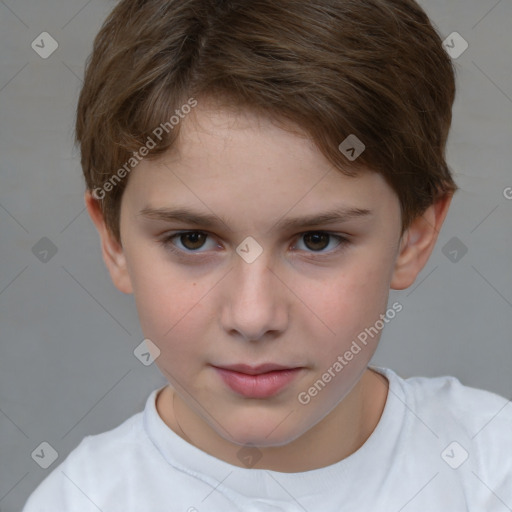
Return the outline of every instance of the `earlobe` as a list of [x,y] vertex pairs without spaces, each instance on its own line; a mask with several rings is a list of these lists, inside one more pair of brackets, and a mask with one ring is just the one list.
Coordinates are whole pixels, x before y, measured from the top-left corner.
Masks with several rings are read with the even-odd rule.
[[122,292],[126,294],[134,293],[130,277],[128,272],[126,259],[122,245],[116,239],[106,226],[99,202],[100,200],[93,197],[88,189],[85,193],[85,203],[89,214],[99,234],[103,259],[115,286]]
[[447,194],[429,207],[422,215],[413,220],[402,238],[398,255],[395,262],[395,266],[390,286],[392,289],[399,290],[405,289],[413,284],[417,276],[425,266],[434,248],[440,231],[448,211],[453,195]]

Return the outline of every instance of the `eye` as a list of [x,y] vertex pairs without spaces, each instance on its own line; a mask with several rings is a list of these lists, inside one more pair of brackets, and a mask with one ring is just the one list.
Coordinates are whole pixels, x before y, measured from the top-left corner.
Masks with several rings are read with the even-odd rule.
[[[201,248],[204,244],[205,240],[209,235],[206,233],[199,231],[190,231],[186,232],[180,232],[164,237],[161,241],[165,248],[175,252],[198,252],[197,249]],[[175,238],[181,243],[184,249],[176,248],[173,242]]]
[[[305,251],[314,257],[319,257],[328,256],[338,252],[346,245],[350,242],[346,237],[322,231],[312,231],[299,234],[299,239],[304,239],[306,248]],[[201,254],[207,251],[199,251],[204,245],[210,234],[200,231],[183,231],[172,234],[166,236],[159,241],[165,249],[182,257],[186,257],[191,254],[196,253]],[[337,244],[329,251],[323,250],[331,244],[333,239],[337,239]],[[175,243],[175,238],[181,244],[182,248]]]
[[339,235],[335,235],[327,232],[319,231],[313,231],[300,234],[300,238],[305,240],[307,248],[312,249],[313,253],[317,253],[324,254],[323,250],[330,245],[329,242],[334,238],[338,240],[338,242],[334,249],[325,252],[330,254],[337,251],[339,247],[344,245],[349,242],[346,238]]

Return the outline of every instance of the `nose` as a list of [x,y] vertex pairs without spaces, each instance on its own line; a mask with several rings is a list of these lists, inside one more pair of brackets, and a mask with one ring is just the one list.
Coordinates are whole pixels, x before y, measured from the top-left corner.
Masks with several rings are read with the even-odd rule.
[[283,279],[271,268],[271,264],[264,251],[255,261],[249,263],[240,258],[235,261],[234,266],[228,277],[223,296],[223,307],[221,315],[222,326],[231,336],[236,335],[240,338],[249,341],[260,340],[265,337],[275,337],[285,330],[287,324],[289,304],[286,297],[291,293],[283,283]]

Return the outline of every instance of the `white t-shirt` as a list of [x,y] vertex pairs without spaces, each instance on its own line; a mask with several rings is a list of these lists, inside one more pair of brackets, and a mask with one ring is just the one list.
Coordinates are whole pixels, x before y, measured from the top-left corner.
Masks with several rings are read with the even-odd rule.
[[209,455],[184,440],[170,429],[159,416],[155,404],[157,389],[150,394],[143,412],[136,414],[112,430],[98,435],[85,437],[60,465],[53,470],[29,498],[22,512],[293,512],[506,512],[512,510],[512,403],[496,394],[462,385],[458,379],[447,376],[434,378],[418,377],[403,379],[390,369],[370,366],[390,380],[388,397],[379,423],[364,445],[347,458],[323,468],[297,473],[286,473],[235,466]]

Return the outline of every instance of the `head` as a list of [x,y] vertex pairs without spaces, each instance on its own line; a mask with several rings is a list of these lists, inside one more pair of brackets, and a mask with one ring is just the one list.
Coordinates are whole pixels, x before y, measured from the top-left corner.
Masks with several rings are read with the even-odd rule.
[[[456,187],[444,158],[455,91],[454,68],[429,20],[417,3],[407,0],[375,0],[364,2],[317,0],[252,1],[163,0],[143,1],[129,0],[118,3],[96,38],[78,105],[76,132],[86,184],[86,206],[101,236],[103,256],[117,289],[134,295],[143,332],[160,350],[156,363],[189,407],[222,436],[238,444],[282,445],[304,434],[341,402],[361,377],[376,348],[380,333],[368,340],[314,399],[299,399],[352,346],[360,333],[381,321],[386,312],[389,290],[409,288],[430,257]],[[282,391],[266,399],[245,398],[226,388],[213,366],[264,362],[304,367],[298,377]],[[290,219],[316,216],[332,210],[344,211],[338,220],[290,223]],[[193,224],[189,216],[172,220],[162,210],[190,210],[210,218]],[[362,142],[356,157],[349,159],[342,143],[350,136]]]

